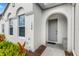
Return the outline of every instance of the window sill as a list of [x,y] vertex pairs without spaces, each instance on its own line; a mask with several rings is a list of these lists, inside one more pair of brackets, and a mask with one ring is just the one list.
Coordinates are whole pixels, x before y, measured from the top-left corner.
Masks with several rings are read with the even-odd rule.
[[10,34],[8,35],[13,36],[15,35],[10,35]]
[[25,39],[25,37],[18,36],[20,37],[17,38],[21,39]]

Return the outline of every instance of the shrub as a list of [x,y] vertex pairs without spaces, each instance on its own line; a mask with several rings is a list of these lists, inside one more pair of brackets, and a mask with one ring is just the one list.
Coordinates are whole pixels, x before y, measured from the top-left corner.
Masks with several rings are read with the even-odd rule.
[[0,43],[0,56],[24,56],[28,54],[24,53],[20,53],[20,49],[18,45],[16,44],[11,43],[13,42],[3,41],[1,42]]
[[0,42],[3,41],[4,41],[5,37],[5,35],[4,34],[0,34]]

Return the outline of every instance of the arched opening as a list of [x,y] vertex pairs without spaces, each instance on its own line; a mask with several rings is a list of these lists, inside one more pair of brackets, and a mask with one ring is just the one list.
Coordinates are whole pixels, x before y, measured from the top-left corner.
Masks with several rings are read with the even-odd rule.
[[10,18],[11,14],[12,13],[8,13],[7,18],[8,20]]
[[18,27],[18,36],[21,37],[25,37],[25,12],[23,7],[19,7],[16,12],[16,14],[18,21],[18,25],[17,23]]
[[25,14],[24,8],[23,7],[19,7],[16,12],[16,16],[20,15]]
[[49,46],[53,48],[54,47],[55,48],[64,49],[62,50],[67,50],[67,44],[68,40],[67,42],[68,34],[68,29],[67,31],[68,28],[67,23],[68,25],[67,21],[67,17],[63,14],[59,13],[55,13],[55,14],[50,15],[47,20],[46,23],[46,38],[47,46]]
[[9,21],[9,35],[13,35],[13,21],[12,16],[13,16],[10,11],[7,16],[7,20]]

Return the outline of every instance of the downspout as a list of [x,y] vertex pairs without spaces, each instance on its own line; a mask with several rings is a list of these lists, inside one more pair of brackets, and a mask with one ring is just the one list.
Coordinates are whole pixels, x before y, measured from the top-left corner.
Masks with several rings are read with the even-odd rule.
[[74,14],[74,36],[73,47],[73,51],[72,51],[74,56],[76,56],[75,49],[75,11],[76,3],[72,4],[74,5],[74,12],[73,10]]
[[74,3],[74,51],[75,49],[75,9],[76,3]]
[[75,9],[76,3],[74,3],[74,51],[75,49]]

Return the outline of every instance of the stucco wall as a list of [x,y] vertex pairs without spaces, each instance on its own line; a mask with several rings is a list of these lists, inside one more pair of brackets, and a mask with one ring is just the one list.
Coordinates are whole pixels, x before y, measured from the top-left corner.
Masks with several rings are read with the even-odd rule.
[[[2,33],[2,29],[1,28],[2,26],[1,25],[4,24],[5,26],[5,30],[4,28],[6,37],[7,40],[15,43],[20,42],[22,45],[25,41],[26,43],[26,44],[25,48],[29,49],[33,51],[34,51],[34,48],[33,43],[34,45],[33,40],[34,38],[33,33],[34,31],[32,27],[32,31],[31,28],[31,24],[33,26],[34,22],[33,24],[34,20],[33,8],[33,4],[31,3],[26,3],[28,4],[20,3],[22,4],[17,3],[16,5],[15,3],[15,7],[12,7],[12,4],[9,4],[9,6],[6,11],[2,19],[0,20],[0,33]],[[25,16],[25,37],[19,37],[18,34],[18,16],[16,16],[16,15],[18,8],[22,7],[25,9],[23,10],[19,13],[24,12]],[[13,21],[13,35],[9,35],[9,19],[7,19],[7,15],[10,13],[11,13],[10,18],[14,18],[12,19]],[[28,7],[29,5],[29,9]]]
[[72,5],[70,4],[66,4],[61,6],[60,6],[48,9],[43,11],[42,14],[43,18],[42,16],[42,28],[41,26],[42,33],[41,31],[42,35],[41,33],[42,36],[41,43],[45,45],[46,45],[46,22],[49,16],[53,14],[59,13],[63,14],[67,17],[68,29],[67,27],[68,32],[68,36],[67,34],[68,38],[67,45],[68,43],[67,48],[69,52],[72,48]]
[[[57,42],[55,43],[62,44],[62,42],[63,38],[67,38],[67,21],[66,17],[60,14],[53,14],[55,15],[51,15],[48,19],[48,20],[52,19],[50,20],[57,19]],[[53,30],[53,29],[52,28],[52,30]],[[47,36],[48,36],[48,35],[47,34]]]
[[[13,8],[11,3],[10,5],[6,11],[2,19],[1,21],[0,19],[0,27],[1,27],[1,24],[5,23],[5,32],[6,36],[9,41],[16,42],[20,41],[21,43],[25,41],[26,41],[26,48],[32,50],[33,51],[38,48],[41,44],[46,45],[46,38],[47,40],[46,35],[46,22],[50,15],[58,13],[62,14],[67,17],[67,23],[68,27],[67,25],[68,29],[67,27],[68,32],[66,33],[68,33],[67,36],[68,38],[67,45],[68,43],[67,47],[68,51],[71,51],[72,47],[73,32],[73,22],[74,24],[73,19],[74,21],[72,14],[73,16],[72,11],[73,13],[72,9],[73,9],[71,4],[67,4],[56,7],[41,11],[41,10],[38,6],[31,3],[23,4],[17,4],[19,3],[15,4],[15,8],[14,6]],[[17,25],[18,27],[17,20],[18,22],[18,17],[16,17],[16,12],[19,7],[21,7],[21,5],[24,9],[23,13],[24,12],[26,12],[24,13],[28,15],[26,15],[25,15],[26,21],[25,19],[26,25],[25,23],[26,29],[26,33],[25,31],[26,35],[24,38],[18,36],[18,32]],[[14,32],[13,31],[14,35],[10,36],[12,35],[9,35],[9,22],[7,18],[7,16],[10,11],[12,14],[10,17],[15,18],[13,19],[14,21],[13,22],[14,26],[13,24],[14,30],[13,28]],[[3,31],[0,29],[0,33]],[[33,14],[28,14],[29,13],[31,12]],[[78,33],[78,29],[77,30],[77,35]],[[77,6],[77,10],[78,12],[78,8]],[[76,28],[78,28],[78,27],[77,25]],[[32,25],[32,30],[31,28]],[[78,40],[78,35],[77,38]],[[30,37],[30,41],[29,39]]]
[[35,4],[33,5],[34,9],[34,48],[37,49],[41,44],[41,25],[42,21],[41,23],[42,19],[42,11],[39,7],[39,6]]
[[74,44],[75,42],[75,52],[78,53],[79,56],[79,4],[76,4],[75,9],[75,39]]

